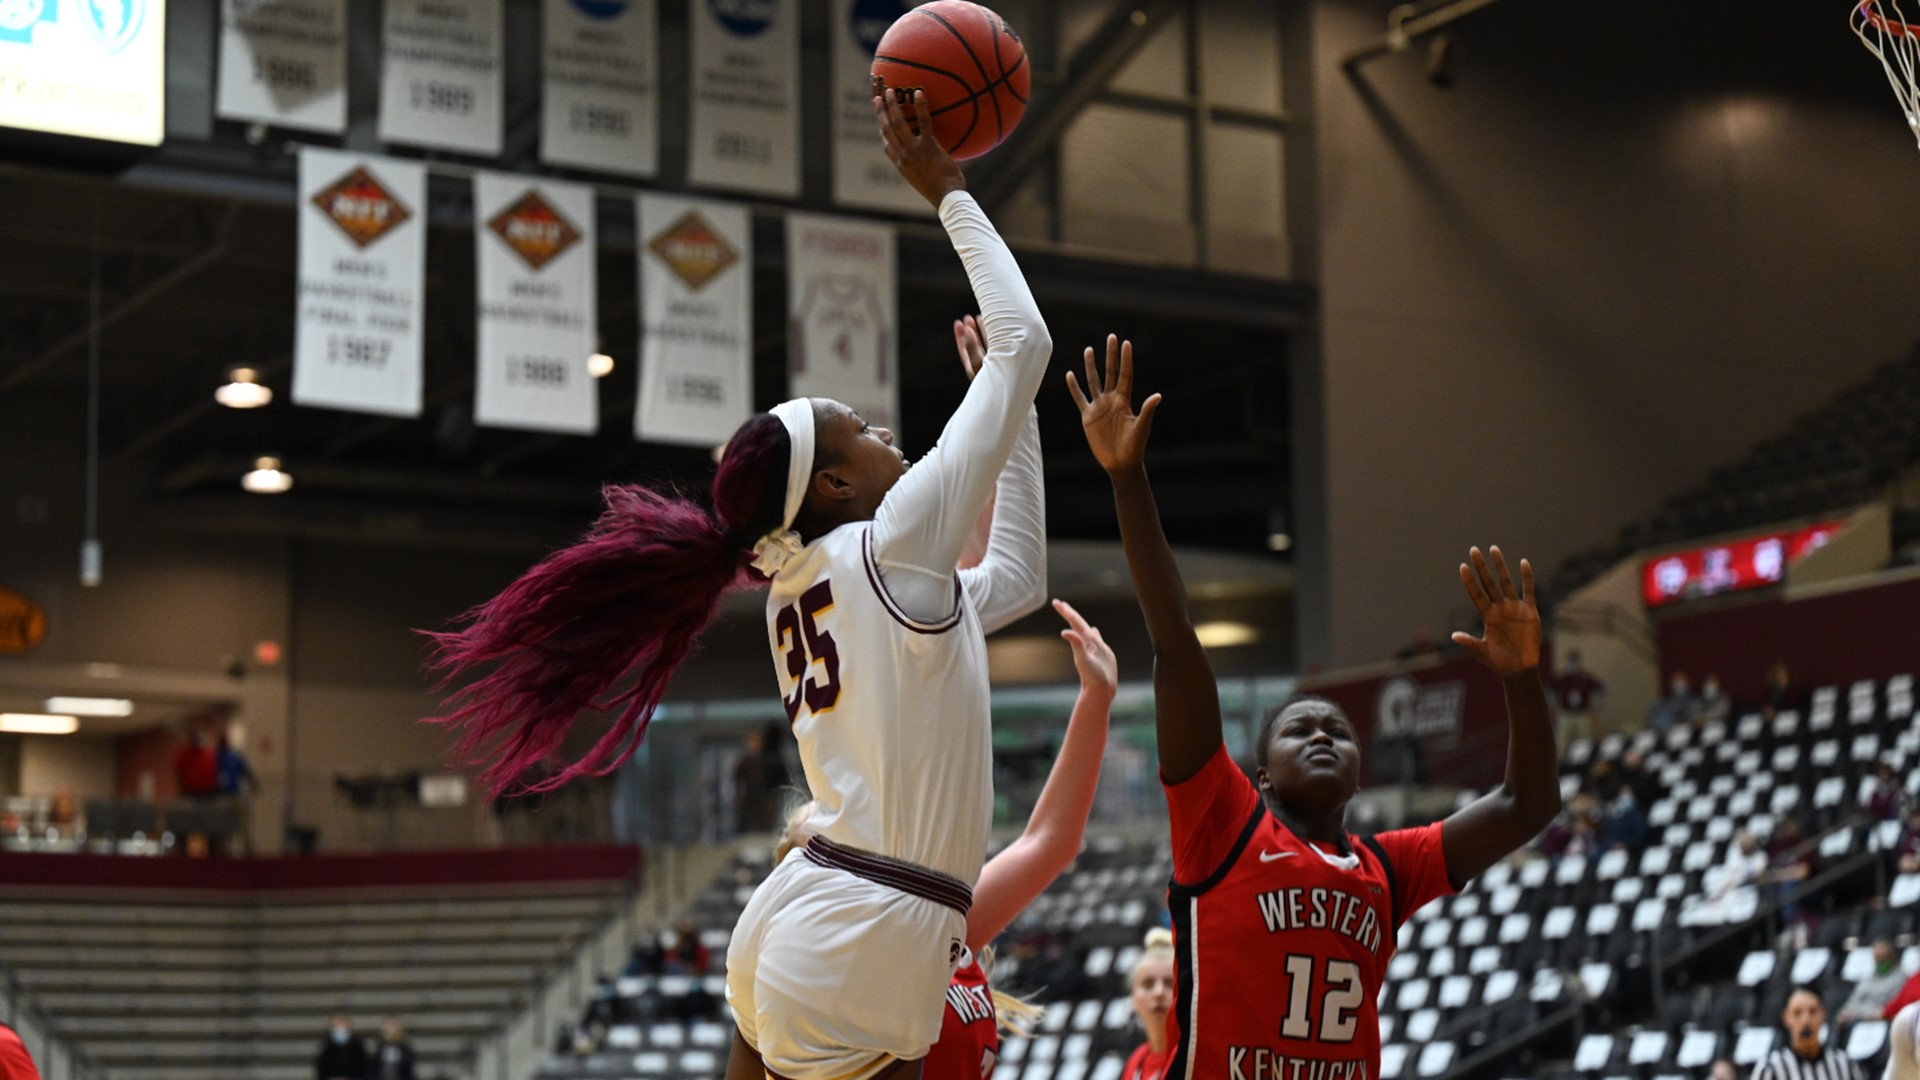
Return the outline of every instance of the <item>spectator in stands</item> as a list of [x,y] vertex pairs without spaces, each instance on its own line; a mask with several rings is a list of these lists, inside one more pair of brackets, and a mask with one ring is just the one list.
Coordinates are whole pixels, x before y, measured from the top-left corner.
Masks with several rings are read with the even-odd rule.
[[1610,806],[1599,844],[1599,851],[1621,849],[1636,855],[1645,847],[1650,829],[1646,812],[1639,802],[1632,787],[1623,784],[1619,794]]
[[1167,1020],[1174,1003],[1174,973],[1175,951],[1171,930],[1156,928],[1149,931],[1145,940],[1145,948],[1130,977],[1132,1006],[1147,1036],[1147,1041],[1132,1054],[1121,1074],[1122,1080],[1155,1080],[1165,1077],[1171,1065],[1174,1049],[1168,1037]]
[[1789,669],[1783,660],[1776,660],[1769,668],[1765,681],[1765,703],[1778,713],[1793,706],[1793,691]]
[[1920,873],[1920,804],[1909,807],[1907,824],[1896,851],[1896,858],[1899,871],[1903,874]]
[[1581,653],[1577,650],[1570,650],[1550,686],[1558,709],[1558,743],[1563,749],[1576,738],[1593,738],[1596,734],[1595,721],[1605,695],[1605,685],[1585,670]]
[[735,764],[733,775],[735,798],[735,827],[738,834],[763,834],[771,832],[777,824],[777,805],[780,791],[788,785],[790,777],[782,753],[782,728],[770,723],[764,731],[748,734],[745,743],[745,752]]
[[1709,1080],[1738,1080],[1737,1067],[1731,1060],[1722,1058],[1714,1061],[1711,1065],[1709,1071]]
[[665,973],[672,975],[684,975],[701,978],[711,973],[712,962],[710,951],[701,941],[697,925],[691,918],[681,920],[676,929],[676,939],[671,949],[665,954],[664,965]]
[[1781,821],[1775,830],[1769,849],[1770,868],[1768,876],[1774,884],[1781,906],[1780,915],[1795,948],[1805,947],[1810,926],[1817,917],[1801,905],[1799,894],[1805,882],[1816,874],[1818,869],[1817,851],[1814,845],[1807,843],[1798,821],[1790,816]]
[[380,1040],[373,1052],[367,1080],[416,1080],[415,1055],[401,1020],[396,1017],[389,1017],[383,1022]]
[[1690,679],[1684,672],[1674,672],[1670,682],[1670,692],[1666,697],[1656,701],[1649,711],[1649,725],[1657,731],[1665,731],[1677,726],[1691,723],[1698,708],[1698,700],[1692,690]]
[[1907,805],[1907,795],[1898,780],[1892,763],[1882,761],[1877,767],[1874,775],[1863,781],[1860,801],[1863,809],[1874,821],[1895,821],[1902,817]]
[[370,1063],[365,1046],[353,1030],[351,1018],[343,1013],[333,1017],[329,1032],[322,1042],[316,1061],[316,1080],[366,1080]]
[[658,933],[650,926],[642,929],[636,942],[632,947],[629,959],[622,973],[625,977],[656,976],[664,972],[665,956]]
[[17,1032],[6,1024],[0,1022],[0,1080],[41,1080],[41,1075]]
[[1787,1035],[1787,1045],[1776,1048],[1758,1063],[1751,1080],[1865,1080],[1856,1063],[1839,1047],[1824,1045],[1821,1034],[1828,1018],[1824,1004],[1817,991],[1808,986],[1798,986],[1790,994],[1781,1019]]
[[1737,835],[1735,843],[1730,847],[1724,864],[1720,887],[1714,893],[1715,898],[1722,897],[1736,889],[1758,883],[1765,875],[1768,865],[1768,857],[1755,836],[1750,831],[1742,830]]
[[1646,767],[1643,752],[1637,748],[1628,748],[1615,770],[1620,785],[1625,789],[1631,791],[1643,812],[1649,808],[1664,795],[1660,783]]
[[220,795],[218,755],[212,736],[203,726],[190,730],[188,740],[176,753],[173,763],[178,790],[185,797],[196,799],[211,799]]
[[1731,715],[1732,703],[1725,693],[1717,674],[1710,674],[1704,678],[1694,719],[1695,726],[1702,726],[1727,723]]
[[221,734],[216,747],[217,792],[223,796],[235,797],[255,793],[258,789],[258,781],[245,755],[227,734]]
[[1873,943],[1874,970],[1855,985],[1837,1018],[1843,1024],[1870,1019],[1880,1019],[1885,1015],[1887,1007],[1898,995],[1908,981],[1907,975],[1899,962],[1899,956],[1891,939],[1881,938]]

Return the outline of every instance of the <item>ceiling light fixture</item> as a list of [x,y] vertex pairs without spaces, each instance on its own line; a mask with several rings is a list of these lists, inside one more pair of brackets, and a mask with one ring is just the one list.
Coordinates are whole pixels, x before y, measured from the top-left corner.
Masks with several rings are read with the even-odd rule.
[[241,480],[242,487],[249,492],[261,494],[277,494],[287,492],[293,485],[293,479],[290,473],[283,470],[281,459],[273,456],[259,456],[255,461],[253,470],[245,474]]
[[44,707],[50,713],[94,717],[128,717],[134,712],[134,703],[131,699],[56,696],[45,699]]
[[608,375],[614,370],[615,364],[614,358],[603,352],[596,352],[589,357],[589,370],[594,378],[603,378]]
[[219,404],[236,409],[250,409],[265,406],[272,401],[273,391],[259,381],[259,372],[254,368],[242,365],[230,368],[227,373],[229,382],[216,390],[214,396]]
[[1253,644],[1261,638],[1257,628],[1246,623],[1230,621],[1210,621],[1195,626],[1195,633],[1203,648],[1226,648]]
[[0,733],[56,735],[71,734],[77,731],[79,726],[78,719],[71,715],[38,714],[30,713],[0,713]]

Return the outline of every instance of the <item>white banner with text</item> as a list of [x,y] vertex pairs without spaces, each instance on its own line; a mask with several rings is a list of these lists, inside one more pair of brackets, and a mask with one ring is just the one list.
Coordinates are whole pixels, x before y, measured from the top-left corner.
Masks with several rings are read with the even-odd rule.
[[593,226],[593,193],[590,187],[485,171],[474,176],[478,317],[475,422],[483,425],[591,435],[598,427],[597,393],[588,363],[598,344]]

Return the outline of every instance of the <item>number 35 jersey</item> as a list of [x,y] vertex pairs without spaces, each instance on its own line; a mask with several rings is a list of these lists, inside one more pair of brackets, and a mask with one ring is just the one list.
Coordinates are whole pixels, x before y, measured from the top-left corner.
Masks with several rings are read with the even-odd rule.
[[992,787],[988,668],[984,634],[972,599],[956,579],[954,614],[940,623],[911,619],[887,594],[871,548],[871,522],[846,524],[810,544],[773,579],[768,600],[768,633],[783,702],[796,739],[809,788],[818,805],[809,827],[831,841],[931,868],[970,885],[978,880],[991,830]]
[[1378,1080],[1381,1055],[1378,1002],[1400,923],[1423,904],[1451,892],[1442,847],[1442,824],[1349,839],[1343,851],[1328,850],[1304,840],[1274,816],[1223,746],[1199,774],[1168,789],[1176,870],[1168,896],[1175,932],[1175,1009],[1167,1024],[1176,1050],[1167,1077],[1215,1080]]

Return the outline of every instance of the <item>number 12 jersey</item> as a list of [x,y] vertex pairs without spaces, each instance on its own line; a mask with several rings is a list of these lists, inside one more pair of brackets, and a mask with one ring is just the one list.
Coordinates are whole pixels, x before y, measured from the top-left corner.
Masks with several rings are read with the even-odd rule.
[[1343,850],[1328,850],[1302,839],[1275,817],[1223,746],[1199,774],[1168,788],[1176,862],[1168,900],[1174,923],[1176,999],[1168,1030],[1175,1049],[1168,1080],[1378,1080],[1381,1054],[1377,1003],[1400,925],[1420,906],[1450,892],[1439,824],[1349,839]]

